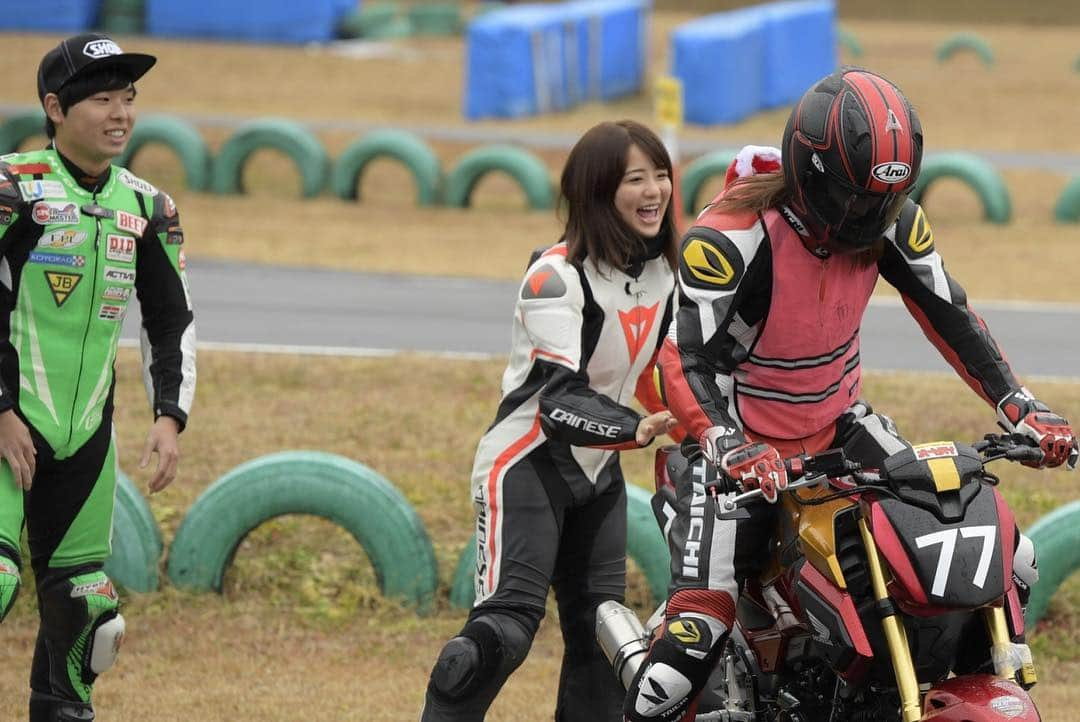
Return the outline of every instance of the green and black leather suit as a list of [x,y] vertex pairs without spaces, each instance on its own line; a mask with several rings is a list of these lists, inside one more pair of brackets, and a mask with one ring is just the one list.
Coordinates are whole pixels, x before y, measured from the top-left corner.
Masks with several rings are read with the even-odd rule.
[[93,630],[116,614],[116,595],[101,566],[110,553],[117,460],[112,429],[114,361],[127,306],[137,299],[141,309],[144,374],[155,417],[166,414],[185,426],[195,387],[195,331],[184,269],[183,234],[172,198],[122,168],[113,166],[99,178],[88,178],[54,149],[0,157],[0,412],[12,410],[27,424],[36,449],[36,471],[31,490],[20,490],[6,461],[0,463],[0,620],[10,607],[17,587],[21,530],[25,520],[42,619],[31,677],[33,693],[88,704],[94,675],[87,660]]

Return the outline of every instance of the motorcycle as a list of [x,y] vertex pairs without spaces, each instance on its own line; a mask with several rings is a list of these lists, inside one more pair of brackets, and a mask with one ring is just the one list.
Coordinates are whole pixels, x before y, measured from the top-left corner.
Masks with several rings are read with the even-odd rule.
[[[973,445],[941,441],[907,448],[889,457],[878,470],[863,469],[837,449],[785,461],[791,482],[780,498],[782,509],[769,564],[759,578],[743,584],[734,625],[695,711],[699,722],[989,722],[1003,719],[1030,722],[1042,719],[1026,690],[1037,681],[1030,650],[1023,642],[1023,612],[1012,572],[1016,528],[1014,517],[996,488],[999,479],[984,467],[993,460],[1040,460],[1042,452],[1017,436],[988,435]],[[605,602],[597,613],[597,638],[618,676],[628,687],[645,657],[653,636],[662,633],[663,604],[643,627],[634,613],[617,602]],[[687,466],[676,446],[657,450],[655,511],[662,530],[667,520],[661,508],[675,499],[673,477]],[[757,489],[719,499],[718,516],[733,515],[763,494]]]

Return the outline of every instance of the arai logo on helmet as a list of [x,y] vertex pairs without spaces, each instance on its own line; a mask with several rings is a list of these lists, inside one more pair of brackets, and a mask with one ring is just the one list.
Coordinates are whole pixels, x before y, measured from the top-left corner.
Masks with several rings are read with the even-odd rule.
[[122,54],[122,50],[114,41],[107,39],[99,39],[87,43],[84,47],[83,51],[84,55],[94,59],[98,59],[114,55],[118,55]]
[[874,166],[871,172],[874,178],[884,183],[893,184],[901,182],[907,179],[911,173],[911,168],[908,164],[901,162],[886,162]]

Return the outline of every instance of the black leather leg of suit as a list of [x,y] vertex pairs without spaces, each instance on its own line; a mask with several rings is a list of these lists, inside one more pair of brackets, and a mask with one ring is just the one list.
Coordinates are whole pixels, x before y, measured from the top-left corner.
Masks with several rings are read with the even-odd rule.
[[556,722],[620,722],[624,690],[595,639],[596,608],[606,600],[623,601],[626,569],[626,491],[621,480],[587,505],[570,509],[565,520],[554,585],[558,603],[564,650],[555,718]]

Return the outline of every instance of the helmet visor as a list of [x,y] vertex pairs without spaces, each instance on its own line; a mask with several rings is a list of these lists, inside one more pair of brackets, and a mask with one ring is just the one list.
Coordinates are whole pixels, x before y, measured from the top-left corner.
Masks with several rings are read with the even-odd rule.
[[812,210],[827,227],[829,235],[845,245],[860,247],[870,246],[879,239],[896,220],[911,190],[912,185],[900,192],[878,193],[857,187],[828,173],[810,172],[804,190],[806,199]]

